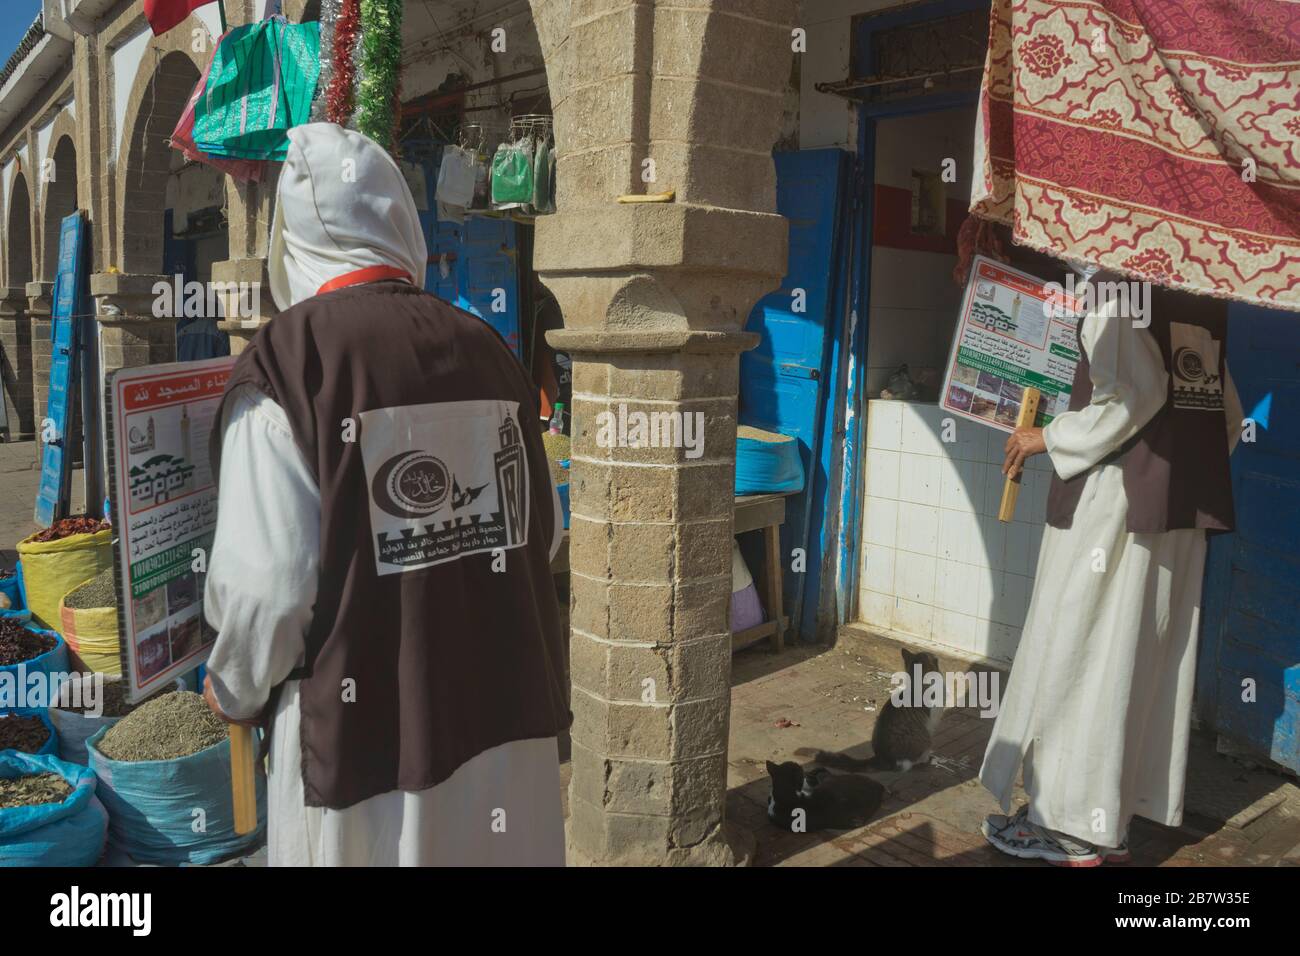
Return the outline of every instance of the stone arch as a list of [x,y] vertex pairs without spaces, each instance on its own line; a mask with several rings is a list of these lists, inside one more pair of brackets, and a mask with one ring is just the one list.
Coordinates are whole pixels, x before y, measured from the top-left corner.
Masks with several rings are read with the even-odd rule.
[[5,273],[7,286],[20,292],[34,277],[34,252],[30,192],[24,171],[15,171],[6,203],[7,217],[5,224],[6,250]]
[[10,423],[10,436],[25,438],[35,433],[35,412],[37,393],[34,383],[34,364],[31,321],[28,312],[25,286],[33,277],[32,221],[30,193],[23,173],[15,169],[5,201],[3,268],[8,292],[2,304],[4,312],[0,322],[4,335],[4,363],[0,370],[0,379],[14,419]]
[[60,114],[51,135],[51,147],[43,162],[41,173],[43,185],[41,200],[41,256],[38,263],[41,281],[53,282],[56,275],[61,221],[78,208],[77,150],[71,121],[66,114]]
[[144,57],[129,98],[120,137],[119,161],[115,189],[119,215],[116,232],[117,264],[123,273],[155,275],[162,272],[163,262],[165,192],[172,152],[168,141],[205,66],[200,55],[190,49],[191,39],[188,31],[176,30],[152,39]]

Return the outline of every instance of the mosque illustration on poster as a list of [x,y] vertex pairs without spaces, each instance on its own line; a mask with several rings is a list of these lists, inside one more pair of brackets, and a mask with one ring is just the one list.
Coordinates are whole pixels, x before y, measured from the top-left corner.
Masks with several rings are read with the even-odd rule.
[[135,509],[160,504],[187,492],[192,489],[195,466],[180,458],[165,454],[159,454],[130,469],[128,474],[129,494]]

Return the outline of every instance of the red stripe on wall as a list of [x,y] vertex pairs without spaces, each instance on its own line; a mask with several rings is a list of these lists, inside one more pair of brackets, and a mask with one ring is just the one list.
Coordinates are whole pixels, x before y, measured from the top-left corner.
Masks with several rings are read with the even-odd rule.
[[911,190],[877,183],[874,190],[873,231],[873,243],[878,246],[905,250],[956,254],[957,232],[968,214],[965,202],[948,198],[945,216],[945,235],[941,236],[913,233],[911,226]]

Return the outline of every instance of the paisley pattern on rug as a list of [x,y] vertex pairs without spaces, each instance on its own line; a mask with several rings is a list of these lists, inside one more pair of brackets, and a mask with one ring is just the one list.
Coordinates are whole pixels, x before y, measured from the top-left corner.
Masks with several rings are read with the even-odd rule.
[[1086,261],[1131,277],[1193,292],[1283,308],[1300,309],[1300,3],[1276,0],[993,0],[989,44],[980,98],[971,212],[1011,225],[1016,242],[1056,256]]

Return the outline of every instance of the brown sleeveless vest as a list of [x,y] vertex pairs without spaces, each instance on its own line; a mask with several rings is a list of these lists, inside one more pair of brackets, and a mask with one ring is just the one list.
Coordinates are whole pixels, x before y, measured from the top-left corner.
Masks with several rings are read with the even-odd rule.
[[[566,689],[567,651],[548,559],[555,519],[548,468],[537,423],[537,390],[498,334],[485,322],[403,282],[379,282],[319,295],[279,315],[253,338],[234,368],[225,393],[250,383],[284,408],[295,440],[318,481],[321,498],[320,582],[300,682],[302,769],[307,805],[343,808],[391,790],[417,791],[437,785],[475,755],[506,742],[555,736],[571,722]],[[218,473],[220,429],[213,429],[212,461]]]
[[[1127,530],[1132,533],[1159,533],[1178,529],[1233,530],[1234,514],[1223,390],[1226,371],[1226,306],[1222,301],[1153,287],[1150,332],[1160,349],[1169,378],[1167,403],[1131,440],[1102,463],[1120,463],[1127,500]],[[1070,528],[1089,471],[1065,481],[1053,474],[1047,502],[1047,524],[1057,528]],[[1092,390],[1087,354],[1080,341],[1081,357],[1072,388],[1069,410],[1079,410],[1091,402]]]

